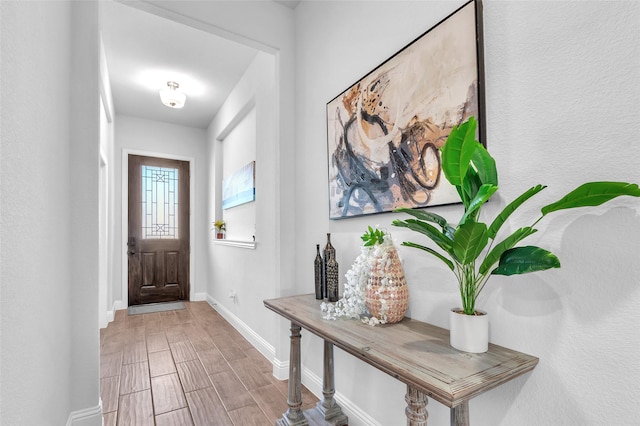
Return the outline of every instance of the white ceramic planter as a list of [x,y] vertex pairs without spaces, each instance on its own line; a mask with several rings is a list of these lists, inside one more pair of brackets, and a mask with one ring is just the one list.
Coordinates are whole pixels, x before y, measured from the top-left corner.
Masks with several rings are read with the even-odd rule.
[[478,311],[483,315],[467,315],[456,312],[462,310],[457,308],[450,311],[450,342],[451,346],[459,350],[472,353],[483,353],[488,350],[489,332],[489,317],[486,312]]

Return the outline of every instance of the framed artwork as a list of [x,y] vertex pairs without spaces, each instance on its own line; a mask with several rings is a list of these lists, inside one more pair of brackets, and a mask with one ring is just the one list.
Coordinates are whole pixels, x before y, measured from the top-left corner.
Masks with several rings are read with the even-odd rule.
[[253,161],[230,175],[223,179],[222,190],[222,208],[227,209],[256,200],[255,199],[255,161]]
[[444,144],[451,129],[473,115],[479,122],[479,140],[484,143],[484,112],[481,1],[471,0],[458,9],[332,100],[327,103],[328,176],[329,188],[329,213],[331,220],[390,211],[400,207],[420,207],[456,203],[459,199],[455,190],[441,174],[439,148]]

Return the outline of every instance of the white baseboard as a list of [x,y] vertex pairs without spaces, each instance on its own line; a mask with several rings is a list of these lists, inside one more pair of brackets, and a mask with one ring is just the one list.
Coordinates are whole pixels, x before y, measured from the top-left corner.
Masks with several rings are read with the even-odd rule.
[[274,360],[275,356],[275,347],[268,342],[230,311],[207,294],[206,298],[207,302],[217,311],[245,338],[264,356],[269,360]]
[[193,298],[190,300],[195,301],[206,301],[207,299],[207,293],[205,292],[201,292],[199,293],[194,293]]
[[88,408],[81,410],[71,412],[69,416],[67,421],[66,426],[102,426],[102,403],[100,399],[98,406]]
[[113,311],[120,310],[127,308],[127,307],[122,300],[115,300],[113,306]]
[[272,359],[273,369],[273,374],[276,379],[280,380],[284,380],[288,379],[289,373],[289,361],[281,361],[275,357]]
[[[371,417],[338,391],[336,391],[334,397],[336,401],[341,408],[344,414],[348,416],[350,426],[382,426],[381,424]],[[302,371],[302,383],[308,389],[317,397],[322,400],[323,382],[322,378],[317,375],[307,368],[303,366]]]
[[117,310],[124,309],[123,304],[121,300],[114,301],[114,302],[111,310],[107,310],[106,316],[107,324],[112,322],[115,318],[115,311]]
[[115,315],[115,310],[112,309],[107,311],[106,319],[107,321],[107,325],[113,321],[114,321]]
[[[206,295],[207,302],[218,312],[256,348],[261,353],[273,363],[273,375],[279,380],[286,380],[289,376],[289,361],[281,361],[275,357],[275,348],[260,336],[234,314],[210,296]],[[383,426],[368,415],[343,395],[340,392],[336,392],[334,397],[344,412],[349,418],[349,422],[350,426]],[[302,383],[319,399],[323,398],[322,391],[323,386],[321,378],[307,368],[303,367],[302,372]]]

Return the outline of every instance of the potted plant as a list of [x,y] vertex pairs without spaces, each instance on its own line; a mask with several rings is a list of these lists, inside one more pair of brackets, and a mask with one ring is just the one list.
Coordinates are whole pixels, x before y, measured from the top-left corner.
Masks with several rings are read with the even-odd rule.
[[225,224],[224,220],[217,219],[214,223],[214,227],[216,231],[216,239],[222,239],[224,238],[225,230]]
[[[457,277],[462,306],[451,311],[451,343],[453,347],[470,352],[485,352],[488,347],[488,315],[476,309],[476,301],[491,275],[516,275],[560,267],[560,262],[554,254],[542,248],[533,246],[517,246],[520,242],[537,231],[535,227],[546,215],[560,210],[599,205],[622,195],[640,197],[640,189],[637,184],[622,182],[591,182],[583,184],[557,201],[541,208],[541,216],[529,226],[519,228],[506,237],[498,238],[500,229],[514,211],[526,201],[547,187],[542,185],[531,187],[510,203],[488,225],[480,221],[481,208],[498,190],[498,175],[495,161],[484,147],[475,138],[477,123],[473,116],[465,122],[453,128],[445,143],[441,148],[442,170],[447,180],[456,188],[464,208],[464,213],[456,226],[450,225],[445,218],[428,211],[406,208],[396,209],[415,217],[410,219],[393,221],[393,225],[407,228],[425,235],[435,243],[441,251],[412,242],[403,242],[402,245],[421,249],[441,260]],[[459,320],[473,320],[479,318],[482,323],[480,331],[470,331],[468,338],[482,338],[479,343],[467,342],[457,333],[466,330],[468,326],[459,324]]]
[[371,249],[371,254],[369,258],[369,264],[370,270],[367,284],[365,288],[365,303],[372,317],[379,318],[384,323],[395,323],[402,320],[408,308],[409,293],[402,265],[390,235],[380,229],[369,226],[367,232],[361,236],[363,246]]
[[361,237],[363,242],[361,252],[345,275],[347,281],[344,286],[344,296],[335,303],[321,303],[321,311],[325,313],[324,318],[334,320],[339,318],[350,319],[361,319],[364,323],[374,326],[379,324],[394,323],[403,319],[408,307],[408,290],[402,266],[390,234],[384,230],[369,226],[367,231]]

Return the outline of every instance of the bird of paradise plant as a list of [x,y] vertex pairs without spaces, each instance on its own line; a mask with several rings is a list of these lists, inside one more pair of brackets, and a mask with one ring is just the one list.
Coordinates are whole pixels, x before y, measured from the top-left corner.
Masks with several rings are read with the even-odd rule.
[[402,245],[421,249],[441,260],[455,275],[458,282],[464,314],[475,315],[475,302],[491,275],[517,275],[560,267],[560,260],[552,253],[537,246],[517,246],[522,240],[538,231],[536,227],[543,218],[556,211],[581,207],[597,206],[620,196],[640,197],[640,189],[637,184],[622,182],[588,182],[578,187],[557,201],[541,208],[541,216],[529,226],[519,228],[503,239],[498,241],[498,232],[513,212],[529,199],[547,187],[543,185],[537,185],[530,188],[506,206],[488,225],[480,221],[481,208],[498,191],[498,175],[495,161],[484,147],[475,138],[477,123],[474,117],[470,117],[466,122],[454,127],[441,149],[442,171],[447,179],[456,189],[464,207],[464,213],[456,226],[452,226],[444,218],[432,212],[418,209],[402,208],[395,211],[406,213],[415,218],[393,221],[393,225],[410,229],[426,236],[438,246],[442,252],[413,242],[403,242]]

